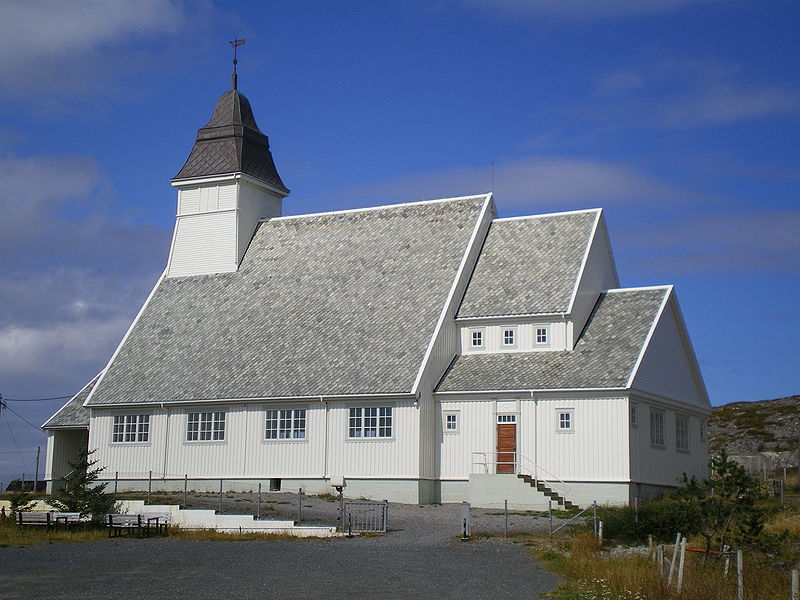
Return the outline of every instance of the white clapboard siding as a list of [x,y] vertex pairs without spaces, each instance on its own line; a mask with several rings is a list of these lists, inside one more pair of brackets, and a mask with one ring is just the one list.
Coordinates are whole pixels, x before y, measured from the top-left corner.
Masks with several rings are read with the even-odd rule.
[[178,215],[194,214],[199,212],[200,200],[200,192],[199,188],[195,187],[178,190]]
[[237,204],[238,188],[238,184],[236,183],[227,184],[218,186],[218,203],[217,208],[221,210],[235,209]]
[[651,414],[651,405],[639,398],[637,408],[637,425],[630,426],[631,453],[631,476],[634,481],[646,484],[672,486],[676,485],[682,473],[703,479],[707,474],[707,465],[708,449],[707,442],[702,440],[700,433],[701,421],[706,417],[695,414],[689,415],[689,451],[678,451],[676,447],[676,420],[674,411],[660,407],[654,407],[664,411],[665,432],[665,446],[655,446],[651,444],[650,424]]
[[579,281],[572,310],[572,326],[568,349],[573,349],[589,316],[595,305],[601,291],[619,287],[619,282],[617,277],[604,218],[599,214],[592,241],[586,258],[586,262]]
[[669,301],[654,331],[632,385],[634,389],[689,403],[698,406],[707,406],[705,391],[695,375],[692,354],[688,345],[681,334],[680,315],[672,301]]
[[[538,400],[538,407],[531,401],[521,401],[522,413],[518,444],[519,451],[529,459],[534,460],[546,470],[564,480],[605,481],[625,481],[629,479],[628,422],[628,405],[626,399],[588,398]],[[573,410],[573,433],[563,433],[558,430],[558,413],[560,409]],[[530,435],[534,420],[536,434]]]
[[183,216],[178,217],[170,259],[168,273],[169,277],[228,272],[235,271],[238,265],[236,253],[236,211],[230,211]]
[[[419,418],[418,409],[413,402],[387,402],[378,400],[371,402],[365,400],[352,403],[339,402],[331,403],[329,414],[329,445],[328,474],[350,477],[375,478],[417,478],[419,471]],[[393,437],[389,439],[352,440],[348,439],[349,406],[393,406]]]

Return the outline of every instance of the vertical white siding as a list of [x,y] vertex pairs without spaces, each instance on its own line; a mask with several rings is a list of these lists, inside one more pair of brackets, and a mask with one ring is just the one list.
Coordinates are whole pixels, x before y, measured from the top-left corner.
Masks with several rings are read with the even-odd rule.
[[651,446],[650,427],[651,409],[653,405],[638,398],[638,422],[636,426],[630,426],[632,479],[640,483],[672,486],[676,485],[682,473],[700,478],[706,477],[708,449],[707,443],[700,440],[700,422],[706,416],[681,412],[689,415],[689,452],[676,450],[676,435],[675,412],[669,408],[657,407],[664,411],[665,431],[665,447]]
[[[113,479],[117,471],[120,478],[133,478],[146,479],[151,470],[154,477],[161,476],[163,472],[165,451],[164,436],[166,429],[166,413],[159,408],[150,408],[146,409],[114,410],[101,410],[93,409],[89,440],[89,449],[96,449],[94,456],[98,461],[98,465],[106,468],[103,477]],[[112,443],[113,417],[119,414],[150,414],[149,441],[145,443]]]
[[619,283],[617,278],[604,218],[600,213],[595,233],[590,246],[586,262],[577,290],[572,310],[572,338],[569,342],[569,349],[573,348],[584,327],[601,291],[618,287]]
[[[455,402],[440,402],[437,439],[441,449],[441,471],[440,475],[442,479],[467,479],[473,470],[473,452],[495,452],[495,425],[494,400],[482,400]],[[442,413],[458,411],[459,431],[455,433],[444,432]]]
[[230,211],[182,216],[177,218],[176,227],[167,276],[171,277],[236,271],[238,263],[236,253],[236,212]]
[[48,434],[48,438],[44,479],[50,480],[63,478],[71,469],[69,463],[76,460],[80,451],[87,450],[88,430],[50,430]]
[[692,355],[687,342],[682,335],[679,321],[680,317],[670,299],[657,324],[636,375],[632,388],[689,403],[695,406],[707,406],[704,392],[696,378],[692,363]]

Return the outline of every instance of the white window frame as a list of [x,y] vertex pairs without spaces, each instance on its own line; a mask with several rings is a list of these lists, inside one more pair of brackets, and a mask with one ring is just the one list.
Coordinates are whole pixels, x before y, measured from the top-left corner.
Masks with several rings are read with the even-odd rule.
[[187,413],[185,441],[189,443],[215,443],[224,442],[226,438],[226,411],[194,411]]
[[534,340],[536,345],[546,345],[550,343],[549,328],[548,326],[538,325],[534,325]]
[[559,433],[574,433],[575,428],[574,409],[572,408],[555,408],[556,418],[556,431]]
[[[460,411],[444,411],[442,423],[444,434],[455,434],[460,433]],[[455,425],[451,429],[451,424]]]
[[113,415],[112,426],[112,444],[145,444],[149,443],[150,422],[150,414],[144,413],[138,413],[134,414],[123,414]]
[[265,410],[264,417],[263,440],[267,442],[305,442],[307,438],[307,407],[301,407],[289,408],[285,407],[270,407]]
[[[517,327],[502,327],[501,332],[501,339],[502,347],[507,348],[516,348],[518,341],[518,332]],[[511,334],[511,341],[509,344],[507,341],[507,333]]]
[[665,412],[664,410],[651,407],[650,410],[650,441],[651,447],[658,448],[666,448],[666,437]]
[[678,413],[676,413],[675,418],[676,440],[676,450],[683,452],[690,452],[690,419],[689,415]]
[[[470,328],[468,337],[469,347],[470,350],[485,350],[486,346],[486,328]],[[476,338],[475,339],[476,334],[479,338],[481,343],[477,345],[474,343]]]
[[347,425],[347,439],[361,441],[386,440],[394,438],[394,415],[393,406],[383,405],[367,406],[349,407]]
[[638,427],[638,401],[630,401],[630,425],[634,427]]
[[496,415],[496,424],[517,424],[517,415],[515,414],[501,413]]

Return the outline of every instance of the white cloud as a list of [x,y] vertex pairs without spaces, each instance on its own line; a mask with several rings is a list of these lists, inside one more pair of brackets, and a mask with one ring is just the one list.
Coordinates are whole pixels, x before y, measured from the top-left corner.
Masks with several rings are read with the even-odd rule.
[[[585,159],[532,156],[513,161],[497,163],[494,176],[494,192],[500,211],[518,212],[544,206],[548,209],[594,207],[608,204],[636,202],[646,204],[659,200],[679,201],[693,196],[691,192],[679,189],[637,172],[626,165]],[[460,196],[487,192],[492,188],[491,166],[453,168],[437,172],[409,176],[360,186],[343,191],[339,196],[369,204],[376,198],[389,202]]]
[[714,125],[774,115],[788,114],[796,111],[800,105],[798,94],[775,85],[745,86],[732,83],[717,83],[697,90],[662,106],[661,117],[664,125],[683,127],[704,124]]
[[142,60],[141,52],[120,52],[136,40],[158,36],[174,36],[191,17],[181,1],[173,0],[139,0],[135,2],[111,0],[46,0],[33,2],[25,0],[7,0],[3,3],[0,24],[0,94],[15,98],[23,97],[32,102],[41,100],[34,92],[46,92],[49,97],[65,94],[83,94],[94,91],[108,82],[108,73],[123,73],[135,68],[137,60]]

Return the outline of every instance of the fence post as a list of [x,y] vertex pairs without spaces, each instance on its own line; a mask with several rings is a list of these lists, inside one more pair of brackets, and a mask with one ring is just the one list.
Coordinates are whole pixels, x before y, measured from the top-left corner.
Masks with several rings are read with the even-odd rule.
[[723,574],[724,579],[727,579],[729,572],[730,561],[730,557],[727,553],[725,557],[725,558]]
[[658,566],[660,578],[663,582],[664,576],[664,549],[663,545],[659,545],[656,552],[656,558]]
[[258,484],[257,500],[257,504],[256,519],[260,519],[261,496],[262,485],[261,481]]
[[470,504],[467,502],[462,502],[461,512],[463,528],[462,533],[462,541],[468,541],[470,534]]
[[147,496],[148,502],[149,504],[150,500],[152,489],[152,470],[149,471],[148,480],[148,494]]
[[188,501],[187,503],[188,485],[188,474],[185,474],[184,481],[183,507],[184,509],[187,507]]
[[737,600],[744,600],[743,570],[743,555],[742,551],[737,549],[736,553],[737,565]]
[[686,544],[686,539],[685,537],[681,540],[680,551],[680,557],[678,571],[678,576],[676,590],[678,594],[680,594],[682,586],[684,567]]
[[780,506],[783,507],[784,505],[785,500],[784,495],[784,480],[780,480]]
[[600,547],[602,547],[603,543],[603,522],[601,519],[598,523],[598,534],[597,536]]
[[383,523],[382,532],[384,533],[388,531],[388,500],[384,500],[383,515]]
[[299,487],[298,502],[298,521],[299,523],[302,519],[302,513],[303,493],[303,489]]
[[792,569],[791,574],[791,600],[800,600],[800,580],[799,573],[798,569]]
[[596,501],[593,501],[593,530],[595,534],[596,536],[597,534],[597,505]]
[[219,514],[222,514],[223,510],[223,480],[221,477],[220,481],[219,492]]
[[670,563],[670,567],[669,572],[667,583],[667,587],[671,587],[678,551],[681,538],[681,534],[678,532],[676,539],[673,551],[672,559]]
[[553,526],[552,505],[552,500],[548,500],[548,505],[549,527],[549,534],[552,541],[553,530]]
[[635,524],[638,524],[638,497],[634,497],[634,520]]
[[115,470],[114,492],[114,497],[115,501],[117,499],[118,487],[118,478],[119,472]]
[[508,536],[508,501],[509,500],[505,499],[504,504],[504,511],[505,519],[504,528],[504,532],[506,539]]

